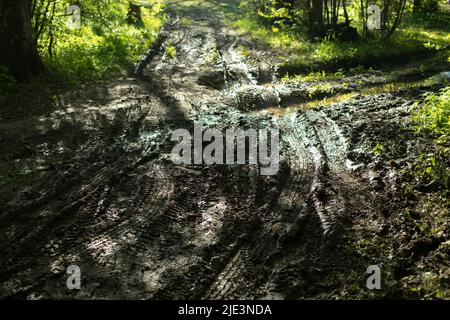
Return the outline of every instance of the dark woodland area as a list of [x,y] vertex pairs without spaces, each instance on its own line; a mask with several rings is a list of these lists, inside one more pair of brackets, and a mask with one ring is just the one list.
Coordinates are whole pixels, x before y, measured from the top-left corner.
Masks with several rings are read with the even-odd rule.
[[450,300],[450,2],[446,0],[15,0],[0,0],[0,300],[68,299],[223,300],[356,300],[403,299]]

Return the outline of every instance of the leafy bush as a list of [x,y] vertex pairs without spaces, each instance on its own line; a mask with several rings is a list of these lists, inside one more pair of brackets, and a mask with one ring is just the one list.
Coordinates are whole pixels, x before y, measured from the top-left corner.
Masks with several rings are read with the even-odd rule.
[[299,2],[295,3],[295,1],[283,0],[269,0],[265,1],[253,0],[241,0],[241,7],[246,11],[256,15],[260,23],[267,27],[269,27],[276,32],[287,28],[289,29],[297,27],[305,27],[307,24],[307,13],[304,6],[301,6]]

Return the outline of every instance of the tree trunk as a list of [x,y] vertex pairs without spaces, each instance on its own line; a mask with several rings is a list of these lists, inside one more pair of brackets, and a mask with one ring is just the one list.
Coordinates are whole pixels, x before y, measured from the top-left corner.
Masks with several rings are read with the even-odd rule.
[[310,35],[312,38],[319,37],[323,37],[325,33],[324,27],[323,14],[323,4],[322,0],[312,0],[312,9],[310,13],[309,25],[310,31]]
[[343,0],[343,7],[345,20],[345,24],[347,25],[351,24],[350,23],[347,7],[346,0]]
[[31,0],[0,0],[0,65],[6,67],[11,74],[19,80],[27,80],[36,75],[40,74],[46,70],[40,58],[32,35],[31,12]]
[[142,26],[143,24],[141,10],[141,6],[137,4],[130,3],[129,6],[127,17],[127,22],[130,24],[138,26]]

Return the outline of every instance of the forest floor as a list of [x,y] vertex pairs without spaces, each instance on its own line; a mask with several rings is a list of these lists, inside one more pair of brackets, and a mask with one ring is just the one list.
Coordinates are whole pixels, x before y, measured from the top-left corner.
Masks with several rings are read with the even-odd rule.
[[[44,298],[205,299],[394,298],[450,298],[450,252],[448,206],[438,182],[420,186],[413,174],[414,164],[431,142],[409,130],[412,105],[427,91],[438,91],[450,70],[448,62],[432,57],[406,65],[320,81],[280,81],[276,76],[276,67],[282,54],[257,44],[222,22],[226,4],[212,0],[203,2],[204,7],[189,7],[189,1],[170,1],[171,18],[161,32],[161,44],[141,66],[138,77],[118,77],[93,86],[87,85],[70,92],[54,94],[42,92],[40,97],[21,96],[2,97],[1,103],[12,107],[0,115],[1,202],[0,227],[0,298]],[[281,133],[281,168],[275,176],[261,176],[257,165],[174,165],[170,159],[172,130],[180,128],[192,129],[194,121],[201,122],[205,128],[278,128]],[[383,277],[382,290],[368,290],[366,269],[371,265],[380,265]],[[82,275],[81,290],[68,290],[66,268],[78,264]]]

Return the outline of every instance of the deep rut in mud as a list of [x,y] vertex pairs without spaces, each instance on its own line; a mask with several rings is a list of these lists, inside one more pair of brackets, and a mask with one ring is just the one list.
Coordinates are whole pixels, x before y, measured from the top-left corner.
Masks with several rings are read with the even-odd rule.
[[[381,190],[371,180],[367,153],[373,141],[384,134],[367,128],[391,125],[394,131],[405,125],[414,94],[363,96],[326,108],[299,110],[276,116],[262,109],[283,108],[307,101],[310,94],[307,84],[289,84],[277,82],[274,69],[267,62],[253,60],[242,53],[242,46],[256,50],[255,45],[227,28],[207,20],[199,20],[187,26],[173,18],[163,29],[160,40],[138,69],[139,79],[129,78],[113,81],[102,89],[86,89],[63,98],[59,109],[44,119],[27,120],[28,131],[20,134],[43,150],[39,155],[39,162],[25,165],[40,166],[40,175],[33,185],[8,204],[0,217],[0,298],[152,298],[161,299],[222,298],[295,298],[327,296],[340,281],[327,282],[333,275],[349,268],[350,261],[344,245],[352,233],[352,222],[359,216],[377,217],[383,214],[382,201],[396,193],[395,182]],[[202,123],[205,128],[278,128],[281,133],[282,162],[278,175],[267,177],[259,175],[259,166],[175,166],[170,160],[170,131],[177,128],[192,128],[194,120]],[[66,268],[72,264],[80,266],[82,274],[82,290],[73,292],[66,289]],[[171,57],[167,50],[168,46],[176,48],[176,55]]]

